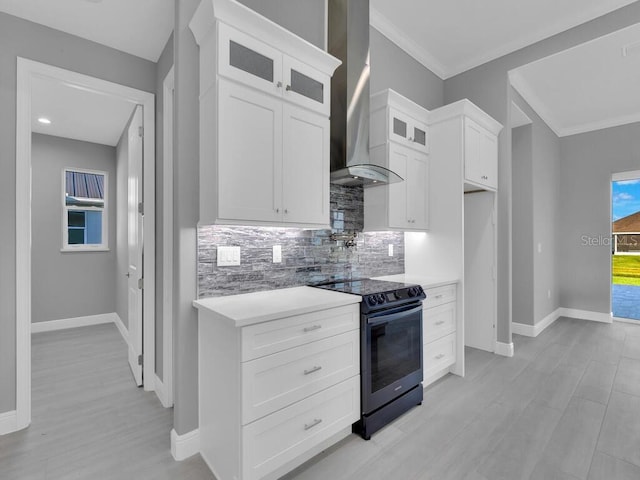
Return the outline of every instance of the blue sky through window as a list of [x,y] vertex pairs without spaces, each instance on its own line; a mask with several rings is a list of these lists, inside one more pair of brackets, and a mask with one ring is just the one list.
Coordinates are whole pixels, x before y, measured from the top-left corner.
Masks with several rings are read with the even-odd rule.
[[616,181],[612,182],[612,215],[613,221],[620,219],[640,211],[640,177],[639,179]]

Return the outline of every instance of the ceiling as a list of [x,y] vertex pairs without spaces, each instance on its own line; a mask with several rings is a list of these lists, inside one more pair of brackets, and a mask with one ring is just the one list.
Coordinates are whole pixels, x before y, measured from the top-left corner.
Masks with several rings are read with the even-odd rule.
[[510,73],[511,84],[559,137],[640,121],[640,23],[521,67]]
[[[33,132],[112,146],[116,146],[125,127],[133,111],[134,105],[130,102],[90,91],[50,79],[36,77],[32,78],[32,117],[31,124]],[[36,120],[40,117],[45,117],[52,122],[48,125],[43,125]]]
[[516,0],[457,0],[453,1],[433,0],[370,0],[372,25],[440,77],[445,79],[502,56],[632,3],[637,0]]
[[174,19],[174,0],[0,0],[0,11],[87,39],[154,62],[158,59],[173,29]]

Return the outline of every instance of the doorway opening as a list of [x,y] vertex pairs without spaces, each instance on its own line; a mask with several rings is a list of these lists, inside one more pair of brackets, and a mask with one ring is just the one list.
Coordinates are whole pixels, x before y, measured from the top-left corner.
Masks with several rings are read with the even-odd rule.
[[611,279],[611,306],[612,316],[617,319],[636,321],[640,321],[640,171],[613,174],[611,185],[612,244]]
[[[136,216],[130,215],[126,221],[130,227],[134,216],[139,228],[134,230],[139,240],[139,252],[134,281],[129,262],[126,281],[141,289],[137,301],[127,307],[140,313],[129,320],[125,338],[128,344],[132,370],[146,390],[155,390],[155,201],[155,100],[153,94],[85,75],[18,57],[17,68],[16,165],[16,429],[26,428],[31,423],[31,351],[33,278],[32,241],[34,236],[32,202],[35,186],[32,181],[32,139],[34,131],[33,107],[34,91],[39,82],[47,81],[63,90],[94,94],[110,103],[124,103],[132,117],[123,136],[140,135],[139,154],[135,172],[126,171],[124,203]],[[62,252],[79,257],[82,251],[105,251],[116,246],[109,242],[109,230],[115,227],[115,221],[109,222],[108,203],[113,196],[96,191],[86,195],[66,184],[67,173],[70,180],[88,180],[90,175],[96,186],[102,185],[106,191],[109,182],[115,183],[117,176],[103,171],[92,172],[78,168],[64,168],[65,173],[49,181],[65,185],[66,194],[60,193],[60,203],[65,206],[66,222],[60,222],[57,238],[64,239]],[[64,320],[72,327],[79,319],[105,324],[104,316],[100,318],[77,317]],[[139,183],[134,189],[138,194],[135,204],[131,203],[132,172],[139,176]],[[70,195],[77,200],[67,202],[65,195]],[[144,222],[136,215],[144,213]],[[101,119],[97,116],[92,122],[99,123]],[[141,261],[142,251],[148,260]],[[134,330],[138,332],[139,338],[131,334]],[[124,242],[130,246],[131,237]],[[99,217],[104,222],[93,222]]]

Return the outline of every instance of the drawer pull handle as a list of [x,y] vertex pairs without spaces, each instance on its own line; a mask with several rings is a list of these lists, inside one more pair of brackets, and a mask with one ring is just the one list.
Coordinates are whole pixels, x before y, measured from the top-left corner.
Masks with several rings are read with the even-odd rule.
[[309,430],[318,425],[322,422],[322,419],[314,419],[313,422],[304,425],[304,431]]
[[440,299],[444,296],[441,294],[439,294],[435,296],[436,299]]
[[322,325],[312,325],[314,326],[306,327],[305,327],[303,331],[306,333],[309,332],[322,328]]
[[304,370],[304,375],[308,375],[312,373],[316,372],[322,369],[322,366],[315,366],[310,369],[308,369]]
[[436,356],[435,359],[438,360],[439,360],[445,357],[445,355],[444,354],[440,354]]
[[434,324],[436,325],[441,325],[445,323],[445,321],[439,321]]

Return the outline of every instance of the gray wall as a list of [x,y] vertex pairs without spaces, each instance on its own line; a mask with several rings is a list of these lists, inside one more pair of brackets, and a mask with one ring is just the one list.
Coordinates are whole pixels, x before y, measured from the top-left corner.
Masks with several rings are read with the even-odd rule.
[[[164,109],[163,86],[164,79],[173,65],[173,51],[174,45],[173,34],[171,34],[157,63],[156,88],[156,182],[156,210],[155,214],[156,236],[156,251],[155,268],[156,272],[155,337],[155,369],[157,377],[163,380],[163,323],[164,319],[163,298],[164,279],[163,260],[165,249],[163,241],[164,218],[164,193],[163,184],[165,176],[164,167],[164,153],[163,149],[164,135],[163,124],[164,120],[163,107]],[[167,173],[172,177],[172,171]]]
[[[114,147],[39,134],[32,134],[32,322],[54,320],[115,312],[115,284],[116,192],[115,151]],[[62,252],[62,221],[63,217],[62,198],[63,187],[62,172],[65,167],[69,167],[105,171],[108,175],[107,207],[108,211],[108,252]]]
[[388,88],[392,89],[429,110],[437,108],[444,105],[444,84],[443,80],[426,68],[388,39],[376,29],[370,28],[371,70],[370,90],[372,94]]
[[15,316],[16,312],[15,267],[15,163],[15,147],[16,131],[15,126],[16,104],[16,57],[19,56],[151,92],[155,92],[156,67],[154,63],[89,41],[2,13],[0,13],[0,117],[0,206],[0,223],[8,227],[0,229],[0,324],[0,398],[0,413],[15,410]]
[[[611,280],[610,276],[611,248],[607,243],[611,233],[610,185],[612,173],[636,170],[640,169],[640,123],[626,125],[562,138],[560,144],[562,161],[560,179],[562,187],[560,195],[559,264],[560,303],[564,307],[605,313],[610,314],[610,296]],[[583,241],[583,236],[594,240],[595,246]]]
[[512,300],[513,322],[534,325],[534,272],[533,267],[534,245],[533,225],[532,140],[532,125],[526,125],[512,130],[513,196],[512,210],[513,214],[513,287]]
[[[524,146],[519,140],[516,144],[516,131],[512,131],[513,200],[513,321],[533,325],[560,307],[558,277],[559,239],[560,171],[561,166],[560,147],[560,140],[557,136],[517,92],[512,91],[512,99],[527,115],[532,121],[531,125],[520,128],[529,130],[529,147],[528,158],[520,147]],[[519,304],[522,295],[531,296],[530,310],[521,310],[525,305]],[[531,270],[517,268],[523,260],[519,256],[526,256]],[[526,165],[520,164],[524,158]],[[525,154],[523,159],[519,154]],[[528,293],[522,289],[529,289]],[[522,251],[524,245],[526,250]]]
[[[128,264],[128,179],[129,153],[129,146],[128,129],[131,122],[131,117],[124,128],[116,148],[117,207],[116,214],[117,231],[116,234],[116,279],[127,279],[126,275],[129,271]],[[129,325],[128,318],[128,281],[116,281],[116,312],[127,329]]]
[[[445,103],[450,103],[463,98],[468,98],[504,125],[508,124],[508,114],[511,96],[507,74],[509,70],[633,24],[640,21],[640,1],[633,4],[500,58],[448,79],[444,83],[444,93]],[[510,255],[511,233],[511,181],[512,177],[511,154],[511,130],[507,128],[500,134],[499,159],[498,231],[498,311],[497,337],[500,342],[511,342],[510,310],[511,306],[511,259]]]
[[[197,317],[191,301],[197,296],[196,277],[196,226],[198,219],[198,161],[199,123],[198,118],[199,66],[198,47],[187,26],[200,0],[184,0],[176,3],[175,52],[176,98],[176,117],[174,155],[174,195],[175,232],[174,241],[174,351],[175,393],[174,428],[179,435],[188,432],[198,427],[197,378]],[[442,105],[443,95],[443,84],[430,73],[376,32],[372,32],[372,49],[385,49],[381,56],[372,50],[372,89],[392,88],[430,109]],[[325,20],[324,3],[317,0],[281,0],[270,2],[254,0],[241,0],[247,5],[318,46],[324,46],[324,28]],[[411,71],[411,80],[405,78],[404,69]],[[389,71],[402,73],[389,76]]]

